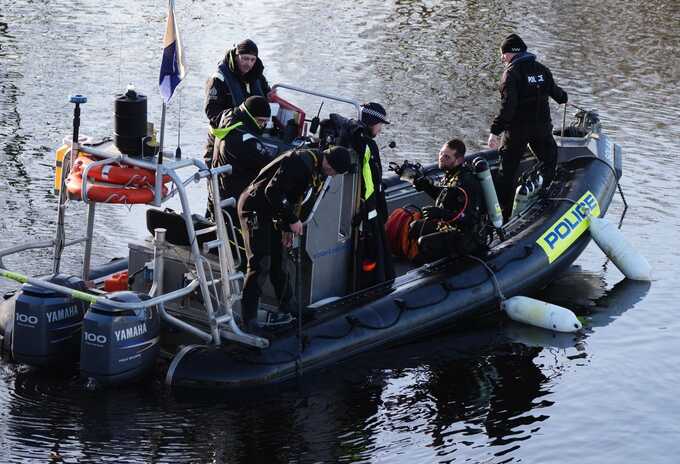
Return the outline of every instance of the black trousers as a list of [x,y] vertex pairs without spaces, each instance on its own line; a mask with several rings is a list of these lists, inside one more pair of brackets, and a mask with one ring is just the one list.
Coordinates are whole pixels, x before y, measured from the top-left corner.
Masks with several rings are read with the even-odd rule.
[[409,231],[410,238],[418,240],[418,244],[420,253],[418,263],[430,262],[448,256],[452,257],[478,253],[481,248],[472,231],[467,231],[459,229],[455,229],[444,232],[437,232],[437,225],[438,221],[421,219],[411,223]]
[[283,268],[283,247],[281,241],[282,233],[274,228],[271,218],[266,218],[260,222],[254,214],[245,212],[240,214],[241,226],[246,250],[247,268],[241,303],[241,316],[245,325],[255,320],[261,294],[268,278],[270,279],[280,304],[284,305],[288,303],[292,296],[292,291],[286,274]]
[[543,179],[543,185],[547,187],[554,177],[557,159],[557,146],[550,128],[538,129],[534,127],[524,127],[526,128],[513,129],[505,132],[502,144],[499,150],[503,173],[499,187],[499,201],[505,221],[509,218],[511,213],[519,174],[518,170],[520,161],[528,145],[543,164],[541,172]]

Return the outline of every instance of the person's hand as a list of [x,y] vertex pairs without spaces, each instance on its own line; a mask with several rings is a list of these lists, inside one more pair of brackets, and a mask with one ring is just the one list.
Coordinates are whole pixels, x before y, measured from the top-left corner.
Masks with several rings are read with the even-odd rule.
[[488,147],[491,149],[498,149],[500,145],[500,138],[499,136],[492,133],[489,134],[488,143]]
[[447,209],[431,206],[422,208],[422,215],[423,219],[428,220],[438,220],[447,218],[451,216],[451,213]]
[[415,188],[417,191],[421,191],[425,190],[430,186],[432,185],[431,181],[425,176],[421,176],[419,177],[414,179],[413,184]]
[[302,223],[299,219],[298,221],[289,225],[290,229],[293,234],[301,235],[303,232],[303,225]]
[[281,240],[282,245],[286,248],[290,248],[292,246],[293,234],[292,232],[282,232],[282,242]]

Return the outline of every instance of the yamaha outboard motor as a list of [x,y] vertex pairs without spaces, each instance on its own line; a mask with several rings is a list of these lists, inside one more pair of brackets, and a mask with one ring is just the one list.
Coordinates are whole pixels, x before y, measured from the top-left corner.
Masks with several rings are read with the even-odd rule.
[[[12,340],[12,356],[18,362],[34,366],[46,366],[54,363],[67,362],[77,362],[79,354],[82,320],[88,304],[58,292],[31,284],[24,284],[15,304],[14,330]],[[82,279],[74,276],[56,275],[47,280],[50,282],[77,290],[84,291],[86,287]]]
[[[107,303],[94,303],[84,316],[80,366],[81,377],[102,385],[121,383],[142,376],[154,366],[159,350],[160,317],[157,307],[133,309],[122,309]],[[108,299],[126,303],[139,303],[150,298],[147,295],[129,291],[111,293]]]

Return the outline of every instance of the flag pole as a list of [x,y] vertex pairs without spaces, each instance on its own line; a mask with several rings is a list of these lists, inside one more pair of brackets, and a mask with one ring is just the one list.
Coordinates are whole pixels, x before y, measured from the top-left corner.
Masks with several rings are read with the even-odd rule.
[[[179,32],[177,29],[174,11],[174,0],[168,0],[168,9],[167,22],[163,40],[163,56],[161,62],[161,67],[159,77],[159,86],[161,95],[163,98],[159,146],[158,164],[162,164],[165,134],[165,123],[167,108],[167,103],[171,98],[174,91],[185,75],[185,69],[181,42]],[[178,147],[175,155],[178,159],[181,155],[179,147],[179,131],[178,134]]]
[[163,164],[163,156],[164,134],[165,127],[166,109],[166,104],[164,99],[162,105],[161,121],[160,134],[159,145],[158,164]]

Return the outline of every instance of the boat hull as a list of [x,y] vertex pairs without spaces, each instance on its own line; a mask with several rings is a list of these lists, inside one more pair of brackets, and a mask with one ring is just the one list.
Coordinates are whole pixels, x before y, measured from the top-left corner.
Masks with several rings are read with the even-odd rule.
[[[613,160],[603,156],[598,142],[597,155],[584,153],[579,155],[568,149],[561,150],[563,178],[550,191],[550,196],[560,199],[541,199],[532,214],[517,219],[516,234],[494,247],[484,259],[486,266],[471,257],[448,259],[410,271],[390,282],[338,300],[317,310],[313,317],[303,315],[301,330],[295,326],[281,333],[270,332],[270,347],[264,351],[235,346],[220,347],[196,345],[186,347],[172,360],[166,380],[171,386],[235,388],[253,387],[286,381],[307,370],[321,368],[358,354],[452,328],[474,318],[480,318],[499,311],[501,298],[527,294],[547,285],[572,264],[590,243],[590,233],[577,225],[579,202],[596,201],[600,216],[604,215],[616,190],[617,178]],[[568,245],[558,244],[551,232],[559,231],[558,239],[568,241]],[[573,229],[566,231],[565,216]]]

